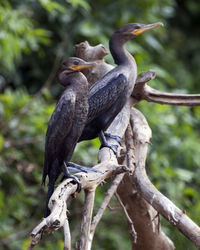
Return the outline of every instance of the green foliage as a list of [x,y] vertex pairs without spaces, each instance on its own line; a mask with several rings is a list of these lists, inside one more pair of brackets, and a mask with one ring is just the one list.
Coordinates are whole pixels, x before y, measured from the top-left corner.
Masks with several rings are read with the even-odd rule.
[[[0,184],[1,188],[0,197],[0,203],[1,211],[0,215],[1,223],[0,228],[1,248],[6,245],[8,247],[12,249],[21,249],[22,245],[27,241],[23,232],[26,232],[26,228],[30,228],[30,223],[34,223],[35,219],[42,215],[38,207],[38,200],[43,196],[43,192],[42,188],[39,184],[41,179],[41,168],[43,160],[44,136],[48,119],[53,109],[53,106],[47,105],[43,99],[35,99],[23,90],[16,91],[14,92],[9,89],[7,89],[4,94],[0,94],[0,114],[1,120],[0,125],[1,150],[0,167]],[[21,231],[23,236],[23,240],[18,241],[18,232]]]
[[[62,58],[74,55],[73,45],[87,39],[91,44],[104,43],[108,48],[108,39],[114,30],[124,23],[133,22],[149,23],[163,21],[167,26],[144,34],[127,44],[127,48],[134,56],[137,62],[139,72],[152,68],[156,70],[157,76],[155,80],[150,83],[152,87],[167,91],[200,93],[199,83],[200,79],[199,67],[200,61],[199,48],[199,1],[157,0],[120,0],[116,1],[110,0],[63,0],[57,1],[49,0],[9,1],[5,0],[0,2],[0,89],[2,93],[0,97],[0,243],[0,249],[26,249],[30,241],[27,234],[42,216],[44,208],[45,192],[40,185],[44,153],[44,137],[48,121],[56,103],[52,96],[57,97],[61,90],[55,79],[56,69]],[[170,107],[143,102],[136,106],[146,117],[153,131],[152,145],[149,151],[147,166],[149,176],[158,189],[171,199],[197,223],[200,219],[200,195],[198,191],[200,184],[200,171],[199,122],[200,108]],[[118,211],[106,211],[102,221],[98,227],[93,249],[131,249],[127,227],[122,212]],[[99,144],[98,140],[78,144],[72,160],[90,166],[95,163]],[[83,195],[78,199],[72,201],[70,208],[71,213],[70,220],[73,240],[78,239],[79,233],[81,213],[80,209],[83,205]],[[163,219],[163,228],[167,234],[174,242],[177,249],[195,249],[193,245],[173,227]],[[45,235],[40,245],[35,249],[63,249],[63,239],[62,232],[58,231],[52,235]],[[99,187],[97,191],[95,211],[101,203],[109,183],[103,187]],[[114,62],[110,55],[105,58],[110,63]],[[40,90],[42,95],[30,95]],[[117,203],[113,200],[113,206]]]
[[48,45],[50,41],[49,38],[50,33],[46,30],[41,28],[37,28],[37,22],[29,17],[32,16],[31,9],[26,6],[22,5],[15,9],[12,8],[8,1],[4,1],[0,3],[0,21],[1,25],[0,38],[0,66],[4,72],[8,71],[10,74],[14,69],[16,63],[22,60],[22,53],[29,54],[35,52],[33,51],[38,51],[41,44]]

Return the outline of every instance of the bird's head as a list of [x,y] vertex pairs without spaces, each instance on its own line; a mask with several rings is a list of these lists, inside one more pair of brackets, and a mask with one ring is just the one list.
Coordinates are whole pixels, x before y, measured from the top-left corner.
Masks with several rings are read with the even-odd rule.
[[65,86],[66,84],[66,80],[72,73],[84,70],[85,69],[93,67],[97,64],[96,63],[88,62],[87,62],[82,59],[74,57],[70,57],[62,62],[59,68],[58,75],[58,79],[61,84]]
[[80,71],[85,69],[90,68],[95,66],[95,63],[93,63],[87,62],[82,59],[74,57],[71,57],[67,59],[62,62],[59,69],[59,73],[64,72],[65,74],[69,74],[73,72]]
[[140,34],[141,34],[146,31],[153,29],[157,27],[163,26],[163,23],[159,22],[151,24],[146,24],[132,23],[126,24],[119,28],[115,33],[115,35],[120,35],[118,36],[124,37],[125,40],[128,40]]

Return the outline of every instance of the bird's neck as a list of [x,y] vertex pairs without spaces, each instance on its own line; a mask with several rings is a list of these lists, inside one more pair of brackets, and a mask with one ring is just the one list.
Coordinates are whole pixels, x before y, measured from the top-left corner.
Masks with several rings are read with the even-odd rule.
[[73,89],[75,88],[77,91],[84,89],[87,89],[88,87],[88,83],[86,77],[80,72],[72,72],[72,73],[66,76],[62,76],[64,77],[61,79],[60,78],[60,83],[65,87],[67,87]]
[[109,44],[110,50],[114,60],[117,65],[131,64],[136,62],[135,61],[131,54],[125,49],[125,43],[128,42],[122,39],[124,38],[118,37],[114,33],[109,42]]

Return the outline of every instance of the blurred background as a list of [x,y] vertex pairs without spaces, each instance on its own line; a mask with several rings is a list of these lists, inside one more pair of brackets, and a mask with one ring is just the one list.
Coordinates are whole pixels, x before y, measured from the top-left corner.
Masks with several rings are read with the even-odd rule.
[[[73,45],[88,40],[92,46],[102,42],[108,49],[108,39],[115,30],[122,25],[129,22],[150,23],[161,21],[166,27],[150,31],[128,42],[127,48],[134,56],[137,62],[139,73],[149,69],[155,69],[158,77],[149,84],[154,88],[165,91],[183,93],[200,93],[200,34],[199,30],[200,20],[200,1],[192,0],[95,0],[53,0],[2,0],[0,4],[0,249],[26,249],[30,242],[29,233],[42,217],[45,203],[46,192],[40,184],[44,157],[44,141],[47,124],[56,102],[63,89],[57,82],[56,75],[57,69],[61,60],[74,55]],[[147,166],[148,173],[152,181],[160,191],[173,201],[181,209],[186,210],[188,216],[198,224],[200,223],[200,136],[199,132],[200,122],[200,107],[178,107],[148,103],[143,101],[136,106],[145,115],[153,132],[152,144],[149,151]],[[118,250],[131,248],[126,220],[121,210],[107,210],[97,229],[93,249]],[[97,162],[97,156],[99,141],[95,140],[79,144],[74,155],[74,160],[79,163],[91,166]],[[69,206],[70,212],[69,218],[72,230],[73,241],[78,240],[83,202],[83,193],[77,199],[72,201]],[[187,239],[166,221],[162,219],[162,227],[164,231],[173,241],[177,249],[196,249]],[[51,235],[45,235],[40,243],[35,249],[62,249],[64,244],[62,229]],[[100,204],[109,185],[109,180],[105,185],[97,189],[96,204],[95,212]],[[112,56],[108,55],[106,61],[113,64]],[[114,198],[110,205],[119,206]]]

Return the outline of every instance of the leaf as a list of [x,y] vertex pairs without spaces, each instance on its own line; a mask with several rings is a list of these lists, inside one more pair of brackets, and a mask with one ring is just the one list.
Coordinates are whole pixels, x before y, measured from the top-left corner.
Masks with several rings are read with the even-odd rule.
[[84,0],[66,0],[67,2],[71,4],[71,5],[75,7],[79,7],[79,6],[83,8],[88,11],[91,9],[90,5]]

